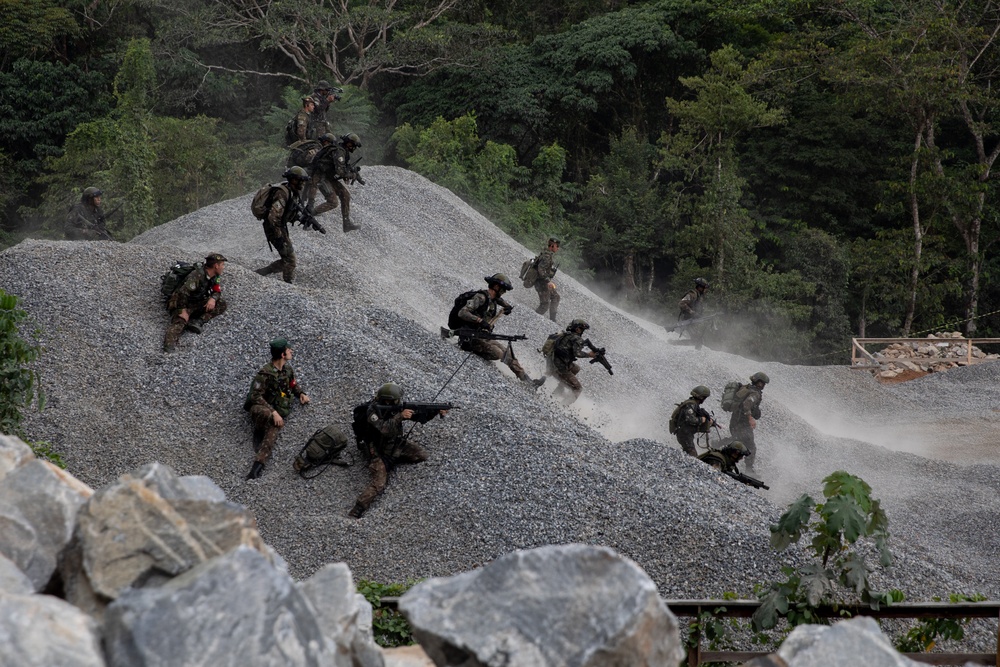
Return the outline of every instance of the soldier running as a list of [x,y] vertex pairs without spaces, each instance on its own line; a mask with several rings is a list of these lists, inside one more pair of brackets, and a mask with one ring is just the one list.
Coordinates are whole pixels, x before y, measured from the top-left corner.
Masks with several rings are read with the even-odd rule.
[[582,384],[577,377],[580,368],[575,362],[578,358],[597,358],[597,352],[593,350],[586,350],[587,345],[581,335],[591,327],[587,322],[581,319],[573,319],[566,328],[566,332],[560,335],[555,341],[551,358],[552,364],[551,372],[559,379],[560,383],[556,390],[555,395],[560,396],[567,387],[572,391],[572,397],[563,401],[566,406],[575,402],[582,392]]
[[551,321],[555,322],[557,318],[557,312],[561,297],[552,281],[557,271],[557,267],[554,263],[554,256],[559,250],[561,242],[557,239],[553,237],[548,239],[547,246],[539,255],[536,264],[537,277],[534,287],[538,295],[539,304],[535,311],[543,316],[547,310]]
[[690,391],[690,398],[677,405],[670,419],[671,433],[674,433],[678,442],[685,453],[691,456],[697,456],[695,444],[696,433],[707,433],[711,427],[715,425],[714,419],[702,408],[702,404],[711,394],[710,389],[703,385],[699,385]]
[[736,392],[733,403],[733,409],[729,427],[731,435],[742,443],[748,450],[746,461],[748,471],[753,471],[756,452],[754,433],[758,420],[761,416],[760,406],[764,387],[769,383],[769,378],[764,372],[757,372],[750,377],[751,383],[743,386]]
[[[347,181],[365,184],[357,168],[352,166],[350,162],[351,154],[362,145],[358,134],[343,135],[338,141],[332,134],[325,134],[320,138],[324,146],[315,157],[310,165],[311,177],[308,196],[308,209],[318,216],[335,208],[339,199],[342,216],[344,233],[361,228],[350,219],[350,193],[343,182]],[[314,208],[317,189],[324,194],[326,201]]]

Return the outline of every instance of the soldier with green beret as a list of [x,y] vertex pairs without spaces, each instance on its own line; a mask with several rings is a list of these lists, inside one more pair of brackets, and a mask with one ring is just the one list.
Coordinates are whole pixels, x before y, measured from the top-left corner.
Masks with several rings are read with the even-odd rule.
[[310,399],[298,383],[290,363],[293,351],[288,341],[284,338],[276,338],[270,341],[271,362],[260,369],[254,378],[244,404],[244,409],[248,411],[252,425],[256,458],[246,479],[255,479],[261,476],[265,464],[271,455],[278,435],[291,410],[294,396],[304,405],[309,403]]
[[167,306],[171,319],[165,334],[163,348],[164,352],[173,352],[184,329],[200,335],[204,323],[226,312],[227,304],[221,295],[222,290],[220,278],[225,268],[226,258],[217,252],[206,256],[204,263],[197,264],[184,280],[174,291],[168,299]]

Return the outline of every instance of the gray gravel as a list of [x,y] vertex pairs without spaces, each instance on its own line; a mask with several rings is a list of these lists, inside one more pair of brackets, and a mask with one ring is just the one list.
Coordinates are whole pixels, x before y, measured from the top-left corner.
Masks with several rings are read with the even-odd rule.
[[[310,433],[331,421],[347,422],[350,409],[386,380],[395,380],[416,400],[431,400],[467,356],[437,335],[455,296],[497,270],[512,274],[532,252],[515,243],[451,193],[404,169],[367,168],[368,187],[355,188],[354,208],[365,229],[344,236],[329,214],[329,235],[293,230],[300,271],[295,286],[251,272],[272,259],[246,196],[207,207],[122,244],[27,241],[0,254],[0,286],[23,297],[47,348],[39,367],[51,405],[28,420],[31,434],[54,443],[77,476],[95,488],[142,464],[156,459],[184,474],[208,474],[234,500],[252,508],[264,538],[286,558],[295,577],[307,577],[328,561],[346,561],[357,577],[397,581],[469,570],[514,549],[553,543],[586,542],[610,546],[638,561],[668,598],[717,596],[728,590],[750,598],[755,584],[777,579],[780,565],[800,557],[796,551],[775,556],[768,546],[768,527],[801,492],[820,497],[823,476],[842,468],[864,477],[889,513],[897,566],[876,576],[876,585],[902,588],[913,601],[962,590],[1000,598],[1000,540],[996,531],[1000,466],[992,388],[1000,377],[1000,364],[960,369],[893,387],[880,386],[869,375],[842,367],[803,367],[757,362],[720,352],[671,344],[675,337],[653,323],[621,313],[565,274],[556,277],[563,295],[560,327],[533,312],[535,292],[518,288],[510,296],[517,309],[497,329],[530,337],[514,348],[533,377],[543,370],[538,348],[545,336],[579,316],[590,321],[593,341],[606,346],[616,374],[583,363],[584,397],[569,410],[551,400],[552,382],[533,395],[501,367],[472,357],[439,396],[463,407],[421,428],[413,436],[431,452],[429,462],[396,470],[386,492],[360,522],[344,516],[368,477],[363,466],[335,469],[308,483],[292,473],[291,460]],[[773,489],[755,492],[686,457],[665,431],[671,409],[697,383],[713,387],[708,407],[718,412],[722,385],[761,369],[770,375],[758,437],[758,473]],[[267,340],[285,334],[295,346],[294,367],[314,402],[293,412],[263,479],[244,481],[251,459],[250,428],[241,406],[250,378],[267,359]],[[166,318],[158,297],[159,276],[174,259],[196,259],[214,250],[230,257],[223,285],[231,308],[199,337],[187,333],[173,356],[159,352]]]

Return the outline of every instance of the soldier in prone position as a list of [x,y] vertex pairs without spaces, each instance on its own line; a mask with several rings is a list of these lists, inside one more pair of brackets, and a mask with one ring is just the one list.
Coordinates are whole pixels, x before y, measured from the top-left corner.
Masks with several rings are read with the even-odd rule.
[[706,463],[720,472],[738,474],[740,473],[736,466],[749,452],[743,443],[738,440],[734,440],[720,450],[711,450],[697,457],[699,460]]
[[173,352],[184,329],[200,335],[203,323],[224,313],[228,304],[222,299],[220,278],[225,268],[226,258],[217,252],[206,256],[204,263],[196,266],[187,277],[174,291],[169,298],[167,306],[170,313],[171,321],[165,333],[163,348],[164,352]]

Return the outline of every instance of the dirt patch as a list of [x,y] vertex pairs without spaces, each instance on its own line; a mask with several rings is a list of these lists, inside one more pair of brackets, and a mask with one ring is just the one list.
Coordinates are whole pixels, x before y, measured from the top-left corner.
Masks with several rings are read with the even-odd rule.
[[876,373],[875,378],[880,384],[895,384],[904,382],[926,376],[930,372],[922,371],[904,370],[893,377],[882,377]]

